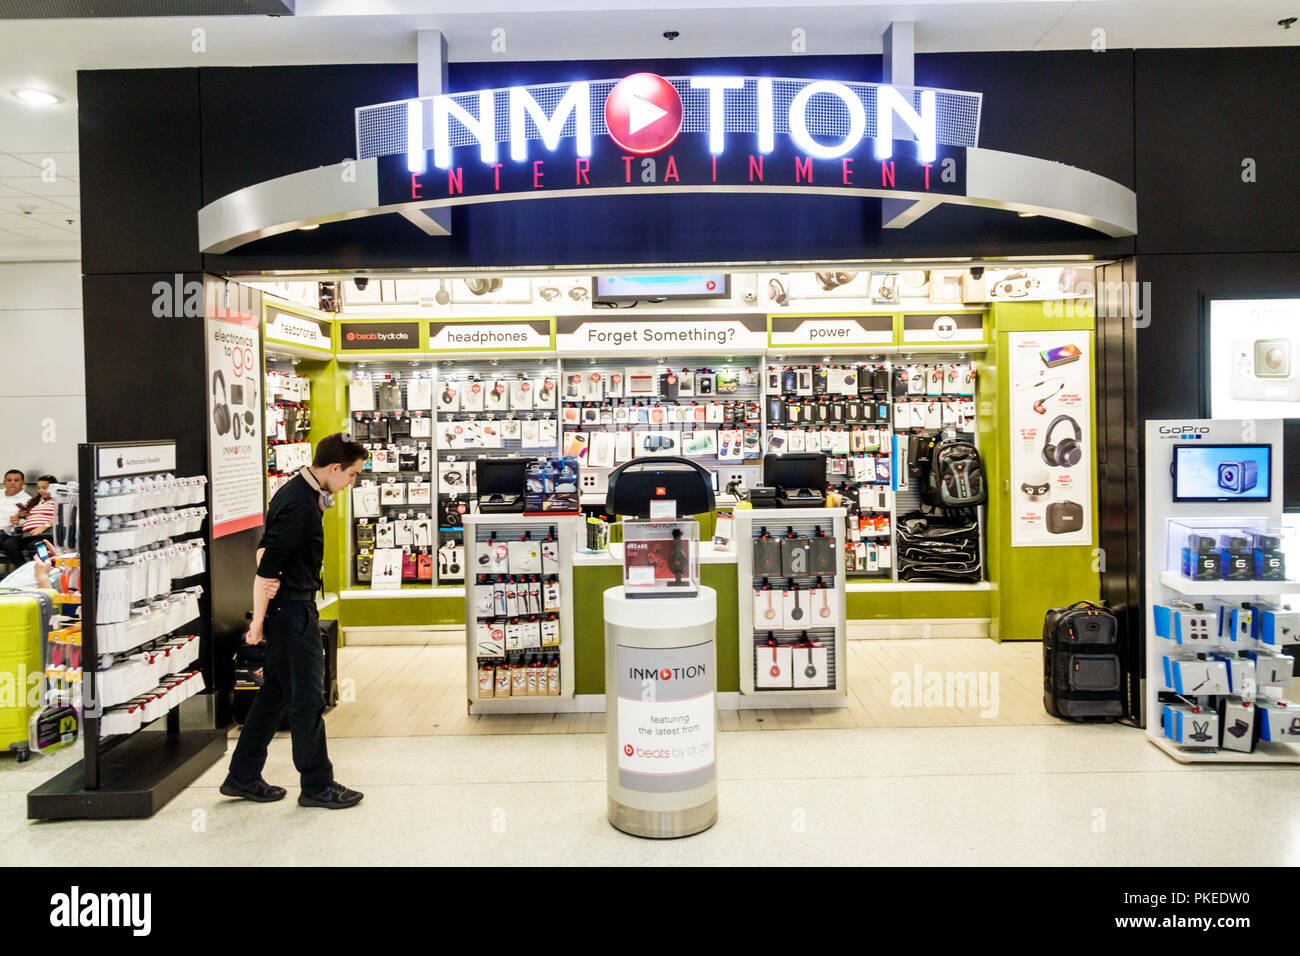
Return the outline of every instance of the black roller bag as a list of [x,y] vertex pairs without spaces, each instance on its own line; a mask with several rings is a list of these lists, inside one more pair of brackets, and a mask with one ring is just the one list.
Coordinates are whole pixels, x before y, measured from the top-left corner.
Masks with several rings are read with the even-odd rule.
[[1049,610],[1045,617],[1042,635],[1043,650],[1044,704],[1046,711],[1053,716],[1078,722],[1103,722],[1119,720],[1123,715],[1123,678],[1120,657],[1118,621],[1106,608],[1082,600],[1068,607]]

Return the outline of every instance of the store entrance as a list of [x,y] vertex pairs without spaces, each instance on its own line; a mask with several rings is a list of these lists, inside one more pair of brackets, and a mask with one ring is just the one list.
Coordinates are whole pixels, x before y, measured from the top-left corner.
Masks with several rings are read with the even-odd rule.
[[[264,336],[268,499],[324,435],[343,428],[371,452],[361,482],[326,518],[327,551],[320,614],[338,621],[340,702],[327,719],[334,736],[602,731],[604,683],[600,593],[619,581],[619,555],[598,548],[609,472],[632,458],[672,455],[694,460],[711,474],[718,508],[699,517],[703,580],[719,591],[719,705],[724,729],[1043,723],[1039,629],[1046,609],[1099,596],[1094,557],[1093,331],[1090,263],[910,268],[881,264],[826,271],[398,277],[375,275],[240,282],[261,294]],[[484,546],[506,537],[477,518],[512,461],[573,463],[573,508],[520,515],[508,534],[526,541],[564,541],[554,569],[523,567],[484,575]],[[828,508],[821,514],[775,507],[777,462],[816,461]],[[759,564],[761,541],[833,537],[835,559],[817,576]],[[315,343],[292,333],[294,320],[315,326]],[[495,584],[518,590],[497,606]],[[555,587],[553,603],[529,600]],[[825,622],[801,617],[822,607]]]

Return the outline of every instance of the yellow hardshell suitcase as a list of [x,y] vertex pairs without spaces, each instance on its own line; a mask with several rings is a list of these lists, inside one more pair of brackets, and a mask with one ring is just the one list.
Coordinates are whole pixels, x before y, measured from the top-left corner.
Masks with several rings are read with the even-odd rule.
[[43,705],[41,698],[42,647],[49,628],[53,607],[50,595],[39,591],[0,591],[0,748],[14,751],[21,762],[29,756],[29,721],[32,713]]

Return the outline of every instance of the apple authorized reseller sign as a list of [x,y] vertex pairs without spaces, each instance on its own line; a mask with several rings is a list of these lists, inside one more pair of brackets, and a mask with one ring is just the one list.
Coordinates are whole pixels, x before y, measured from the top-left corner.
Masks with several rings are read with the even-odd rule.
[[889,199],[882,225],[901,229],[941,204],[954,203],[1029,212],[1087,226],[1111,237],[1136,234],[1136,197],[1132,191],[1101,176],[1061,164],[977,147],[982,98],[978,93],[827,80],[723,76],[666,77],[640,72],[627,77],[446,94],[357,108],[357,160],[305,171],[256,184],[221,198],[199,210],[200,250],[222,254],[250,241],[308,225],[381,214],[401,214],[432,237],[448,234],[435,210],[455,205],[584,196],[692,193],[786,193]]

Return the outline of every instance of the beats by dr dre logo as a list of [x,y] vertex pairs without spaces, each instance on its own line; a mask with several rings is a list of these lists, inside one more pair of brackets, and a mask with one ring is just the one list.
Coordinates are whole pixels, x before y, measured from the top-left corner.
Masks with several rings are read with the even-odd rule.
[[624,751],[625,755],[629,757],[633,756],[634,750],[632,745],[629,744],[624,746]]
[[672,144],[680,133],[683,119],[683,106],[677,90],[664,78],[652,73],[637,73],[624,78],[615,85],[607,97],[604,109],[605,118],[610,137],[622,148],[633,154],[650,154],[660,151]]

